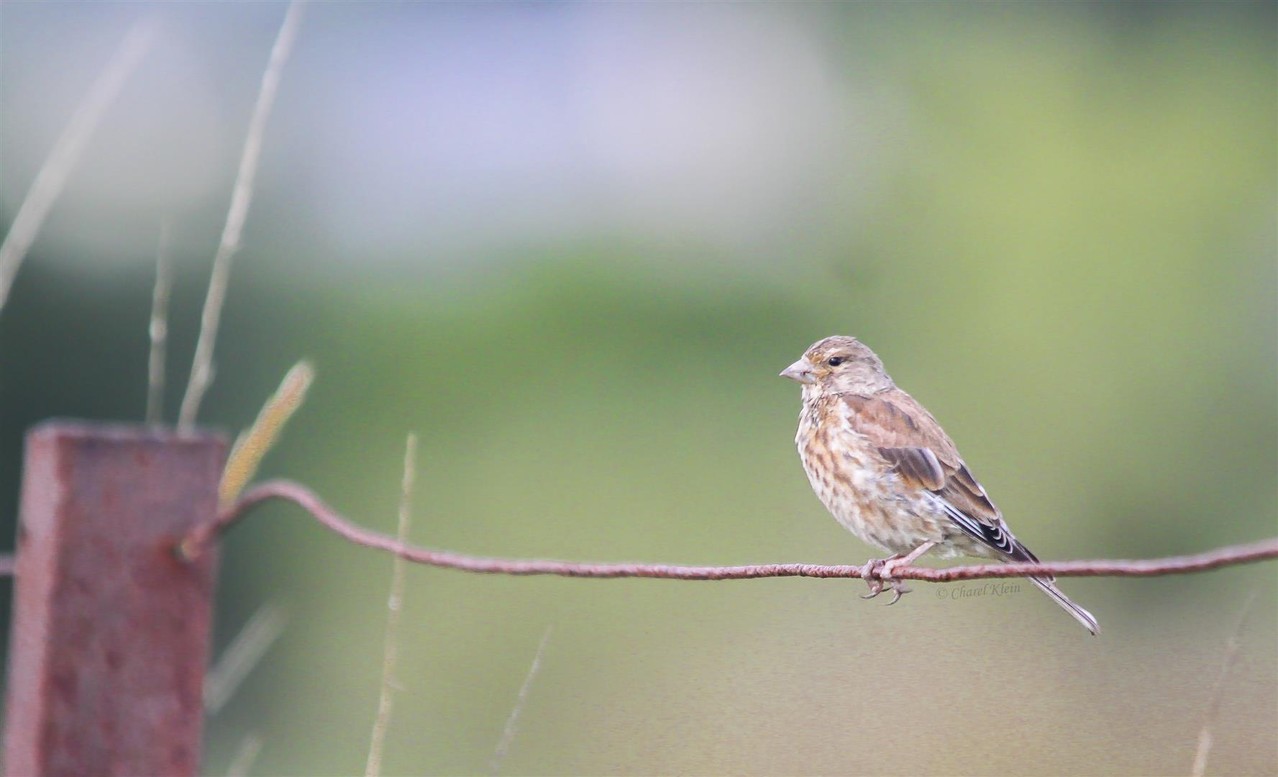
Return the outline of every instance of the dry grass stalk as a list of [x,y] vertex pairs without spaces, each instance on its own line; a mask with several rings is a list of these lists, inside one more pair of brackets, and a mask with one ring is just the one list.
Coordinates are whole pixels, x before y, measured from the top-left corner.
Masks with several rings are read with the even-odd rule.
[[0,311],[4,307],[18,269],[98,124],[154,41],[157,25],[153,18],[136,23],[128,33],[56,141],[21,205],[0,248]]
[[283,632],[288,618],[283,607],[273,602],[268,602],[260,607],[227,647],[207,674],[204,691],[204,707],[210,715],[217,713],[229,700],[250,671],[259,663],[264,655]]
[[304,3],[294,0],[290,5],[278,34],[265,70],[252,116],[234,186],[227,219],[214,260],[190,377],[179,413],[178,429],[186,430],[193,427],[204,395],[213,379],[213,353],[228,283],[232,257],[239,250],[244,225],[252,198],[266,123],[275,100],[283,67],[289,57],[301,20]]
[[1204,777],[1208,758],[1214,742],[1212,729],[1218,717],[1227,679],[1237,659],[1241,633],[1259,593],[1256,589],[1249,597],[1242,609],[1238,622],[1226,643],[1221,669],[1209,703],[1203,726],[1199,734],[1196,752],[1191,771],[1192,777]]
[[157,249],[156,270],[149,330],[150,348],[148,363],[148,389],[145,420],[148,425],[160,425],[163,421],[163,399],[165,384],[165,368],[168,327],[167,323],[173,271],[169,249],[170,239],[170,224],[166,221],[161,228]]
[[526,701],[531,686],[540,669],[542,659],[553,629],[553,625],[547,627],[543,634],[532,662],[517,695],[515,704],[508,717],[502,734],[490,763],[490,774],[495,777],[499,772],[501,766],[505,759],[517,729],[517,723]]
[[[394,675],[398,654],[398,631],[405,584],[405,561],[397,555],[392,561],[392,578],[388,603],[388,611],[384,634],[384,646],[381,683],[378,706],[370,740],[370,748],[365,771],[366,777],[377,777],[381,771],[385,740],[393,708]],[[400,497],[397,538],[401,545],[406,543],[411,523],[411,497],[415,478],[417,441],[416,435],[411,433],[407,437]]]
[[251,734],[243,738],[237,750],[227,771],[227,777],[247,777],[249,771],[262,747],[263,742],[257,735]]

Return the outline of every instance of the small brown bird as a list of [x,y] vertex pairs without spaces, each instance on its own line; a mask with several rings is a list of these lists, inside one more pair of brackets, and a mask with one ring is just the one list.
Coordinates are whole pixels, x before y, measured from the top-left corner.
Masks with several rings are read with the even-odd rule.
[[[871,598],[880,592],[886,579],[895,591],[894,604],[907,589],[891,575],[895,568],[907,566],[930,550],[942,557],[965,555],[1019,562],[1038,562],[1033,553],[1012,535],[1001,514],[960,457],[955,446],[931,414],[889,378],[878,356],[854,337],[834,336],[818,341],[779,375],[803,384],[796,445],[810,483],[823,504],[843,526],[866,543],[893,554],[876,567],[879,580],[867,577]],[[1051,577],[1034,577],[1030,580],[1095,635],[1100,631],[1095,617],[1060,592]]]

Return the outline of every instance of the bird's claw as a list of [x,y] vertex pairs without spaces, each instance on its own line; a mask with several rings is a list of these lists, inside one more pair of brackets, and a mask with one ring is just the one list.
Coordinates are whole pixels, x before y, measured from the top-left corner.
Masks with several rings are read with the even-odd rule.
[[861,568],[860,575],[867,585],[869,590],[866,594],[860,595],[862,599],[872,599],[879,595],[884,589],[884,584],[881,572],[886,562],[886,559],[871,559]]
[[894,578],[892,572],[897,564],[893,563],[897,558],[871,559],[861,568],[861,576],[869,588],[869,592],[859,597],[865,599],[872,599],[882,593],[886,584],[893,590],[894,596],[887,606],[894,604],[899,601],[902,595],[911,591],[902,581]]
[[888,606],[897,603],[905,593],[913,591],[903,583],[905,582],[893,578],[889,580],[890,586],[894,593],[892,600],[886,604]]
[[888,607],[898,602],[902,596],[912,590],[901,580],[895,578],[893,573],[897,567],[903,563],[909,563],[899,558],[893,558],[884,562],[879,572],[880,579],[885,580],[892,589],[894,593],[894,598],[888,603]]

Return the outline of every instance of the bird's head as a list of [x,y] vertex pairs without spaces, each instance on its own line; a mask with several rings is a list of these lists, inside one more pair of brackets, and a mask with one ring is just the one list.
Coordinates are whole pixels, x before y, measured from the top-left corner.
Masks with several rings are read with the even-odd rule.
[[847,394],[870,395],[891,388],[894,384],[883,368],[882,362],[874,352],[855,338],[847,336],[833,336],[820,340],[809,347],[802,357],[779,374],[802,384],[805,398],[812,396]]

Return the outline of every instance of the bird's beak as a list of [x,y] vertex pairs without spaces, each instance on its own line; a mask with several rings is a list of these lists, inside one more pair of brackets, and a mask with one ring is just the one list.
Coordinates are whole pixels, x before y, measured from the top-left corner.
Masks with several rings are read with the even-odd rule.
[[779,375],[802,384],[811,384],[815,382],[814,372],[812,366],[805,358],[802,358],[785,369]]

